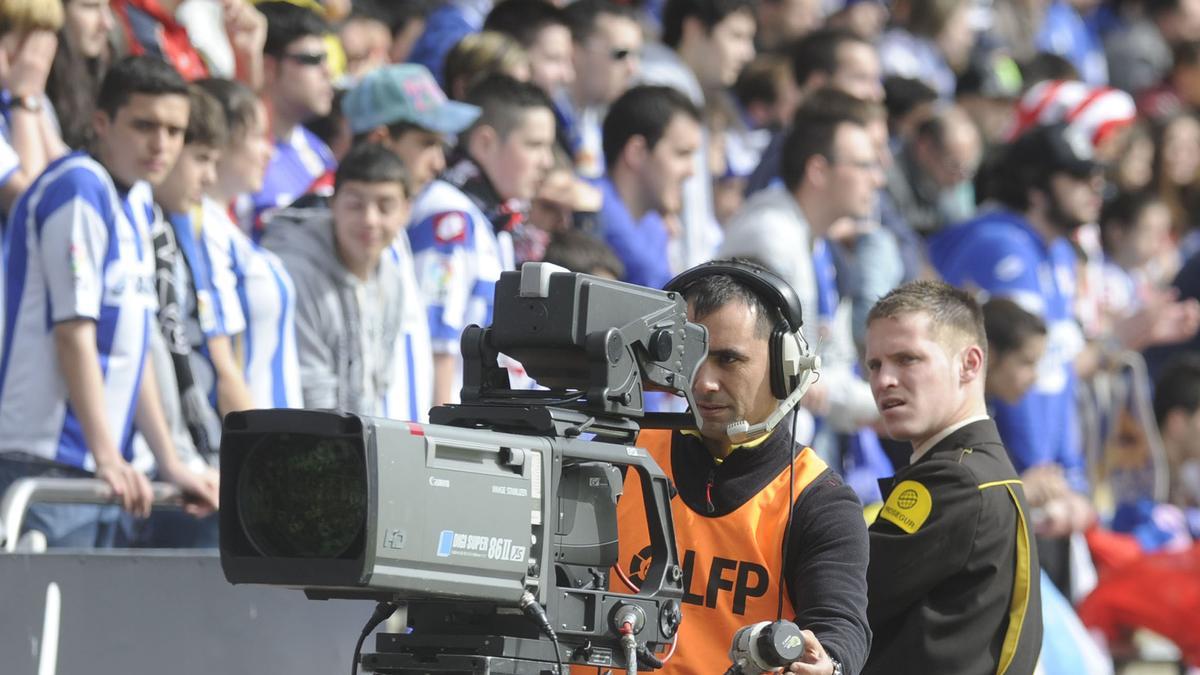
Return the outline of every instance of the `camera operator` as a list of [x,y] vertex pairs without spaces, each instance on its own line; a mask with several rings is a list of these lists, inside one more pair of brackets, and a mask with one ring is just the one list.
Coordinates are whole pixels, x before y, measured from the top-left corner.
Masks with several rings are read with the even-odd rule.
[[1042,627],[1036,544],[1025,515],[1029,512],[1022,485],[985,407],[984,383],[987,342],[982,311],[966,292],[939,282],[912,282],[890,292],[873,306],[867,318],[866,363],[874,397],[889,435],[913,443],[912,462],[882,488],[887,500],[870,530],[869,618],[876,637],[864,673],[1032,673],[1040,653]]
[[[638,439],[677,486],[679,495],[671,502],[677,544],[684,569],[683,621],[679,648],[666,665],[664,673],[720,672],[728,665],[731,640],[739,628],[757,622],[791,618],[803,629],[806,645],[801,659],[788,665],[787,672],[811,674],[858,673],[871,643],[866,618],[867,537],[860,504],[851,489],[808,448],[794,448],[790,423],[760,427],[809,374],[801,359],[784,359],[782,353],[806,355],[808,350],[799,335],[800,308],[790,287],[777,276],[754,264],[721,260],[686,271],[666,286],[687,298],[689,319],[708,328],[709,350],[691,385],[702,425],[697,431],[645,430]],[[637,485],[629,480],[618,508],[620,532],[620,568],[638,583],[648,562],[646,523]],[[729,428],[740,421],[752,426],[749,439]],[[789,515],[789,488],[792,499],[790,533],[785,536]],[[791,340],[798,352],[781,346]]]

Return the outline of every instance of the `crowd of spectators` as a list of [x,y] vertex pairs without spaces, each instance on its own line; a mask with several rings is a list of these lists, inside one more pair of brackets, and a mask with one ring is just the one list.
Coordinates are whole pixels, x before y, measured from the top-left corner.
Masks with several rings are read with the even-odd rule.
[[[94,476],[109,482],[124,508],[35,505],[27,522],[55,545],[212,545],[221,415],[248,408],[315,407],[425,421],[430,406],[456,401],[463,377],[458,337],[467,325],[490,323],[494,285],[502,272],[539,260],[652,287],[707,259],[736,256],[763,264],[793,285],[804,309],[806,337],[823,357],[822,376],[801,402],[801,436],[871,504],[880,498],[875,481],[907,463],[907,449],[885,438],[861,365],[867,313],[875,300],[908,280],[939,277],[988,301],[988,408],[1027,487],[1047,572],[1067,595],[1081,595],[1079,536],[1114,526],[1135,536],[1147,551],[1183,546],[1200,533],[1200,7],[1194,0],[574,0],[5,0],[0,6],[0,488],[23,476]],[[149,514],[151,477],[178,483],[199,520],[128,519]],[[515,387],[535,386],[516,361],[502,357]],[[1149,499],[1154,517],[1112,519]],[[1114,396],[1114,389],[1153,397],[1152,409]],[[1167,527],[1162,507],[1184,515]]]

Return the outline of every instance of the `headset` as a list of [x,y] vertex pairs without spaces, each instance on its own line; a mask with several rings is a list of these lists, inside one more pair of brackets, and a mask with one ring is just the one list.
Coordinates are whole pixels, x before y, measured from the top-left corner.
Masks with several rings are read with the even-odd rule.
[[665,285],[664,290],[685,294],[688,288],[702,278],[720,275],[728,276],[753,292],[775,310],[776,319],[769,338],[769,369],[771,390],[774,397],[783,402],[765,422],[751,427],[745,420],[729,424],[728,435],[733,438],[752,436],[773,429],[787,412],[798,402],[815,378],[820,368],[820,358],[813,353],[802,333],[803,317],[801,305],[793,288],[780,276],[760,266],[744,262],[727,260],[707,262],[680,273]]

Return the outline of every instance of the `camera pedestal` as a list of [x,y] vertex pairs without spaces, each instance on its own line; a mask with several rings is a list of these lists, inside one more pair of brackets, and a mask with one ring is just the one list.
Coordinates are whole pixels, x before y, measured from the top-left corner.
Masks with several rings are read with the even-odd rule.
[[[362,671],[382,675],[464,674],[474,675],[551,675],[556,672],[554,646],[550,641],[497,635],[478,636],[444,635],[380,634],[377,638],[377,653],[365,654],[362,659]],[[597,664],[611,663],[611,652],[594,648],[591,652]],[[564,675],[571,671],[567,664],[568,654],[563,653]]]

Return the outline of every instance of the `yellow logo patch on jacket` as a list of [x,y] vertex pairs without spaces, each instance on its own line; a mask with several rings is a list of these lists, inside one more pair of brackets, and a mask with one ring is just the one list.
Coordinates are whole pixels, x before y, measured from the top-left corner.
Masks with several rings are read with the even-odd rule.
[[896,486],[891,492],[880,513],[879,517],[891,522],[905,532],[911,534],[919,530],[928,518],[932,507],[932,501],[930,493],[927,488],[917,481],[905,480]]

